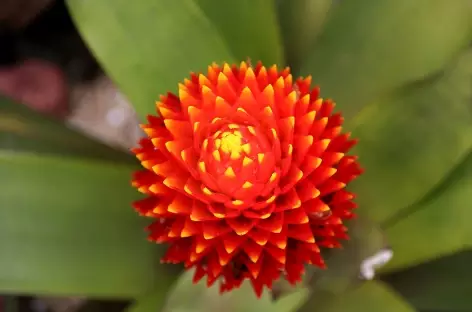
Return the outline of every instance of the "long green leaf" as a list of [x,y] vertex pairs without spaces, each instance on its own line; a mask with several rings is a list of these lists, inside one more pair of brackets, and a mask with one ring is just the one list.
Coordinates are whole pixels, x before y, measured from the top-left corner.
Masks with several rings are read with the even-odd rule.
[[218,1],[212,0],[194,0],[197,5],[201,8],[205,15],[215,28],[220,34],[222,39],[226,44],[234,56],[236,60],[242,61],[250,58],[254,61],[260,61],[269,66],[273,64],[283,65],[283,49],[276,16],[275,1],[259,0]]
[[285,54],[285,58],[292,71],[297,74],[301,64],[313,48],[317,38],[323,29],[324,24],[333,5],[333,0],[280,0],[278,7],[278,14],[282,33],[284,41]]
[[159,286],[164,291],[169,287],[173,279],[172,272],[167,272],[165,266],[158,265],[159,249],[145,240],[144,226],[146,222],[135,214],[129,204],[139,196],[129,185],[131,172],[136,168],[135,163],[127,160],[128,156],[85,138],[52,121],[39,117],[28,111],[16,116],[18,108],[3,99],[0,103],[1,118],[0,132],[0,293],[91,296],[96,297],[134,297]]
[[[302,290],[285,297],[274,303],[271,299],[269,293],[265,293],[262,298],[258,299],[249,283],[244,283],[240,289],[236,289],[223,295],[219,294],[219,288],[217,284],[209,288],[207,287],[205,282],[201,282],[196,285],[192,284],[193,271],[189,271],[182,275],[168,299],[165,307],[164,312],[219,312],[223,311],[232,312],[292,312],[303,302],[306,293]],[[138,298],[137,302],[130,307],[127,312],[154,312],[162,300],[163,294],[158,288],[153,292],[145,296]]]
[[[369,110],[359,117],[358,123],[353,132],[360,141],[355,151],[366,170],[365,174],[353,184],[353,190],[358,193],[359,213],[367,214],[377,222],[390,222],[408,215],[409,206],[418,201],[437,184],[459,163],[472,147],[472,113],[470,106],[472,99],[472,89],[470,83],[472,76],[472,50],[463,54],[440,75],[429,81],[420,83],[405,90],[392,99],[381,101],[372,105]],[[410,240],[412,233],[391,232],[390,238]],[[437,211],[441,219],[448,211],[448,205]]]
[[387,286],[380,282],[371,281],[367,282],[345,294],[337,295],[327,292],[319,292],[297,312],[379,312],[415,312],[415,309],[406,302],[397,294]]
[[397,88],[407,83],[418,80],[438,71],[455,57],[459,50],[470,43],[472,22],[470,10],[470,1],[466,0],[451,1],[447,0],[358,0],[354,1],[342,1],[334,8],[314,49],[302,66],[302,74],[311,74],[315,83],[320,85],[322,94],[335,100],[348,120],[360,111],[363,106],[376,100],[380,97],[393,92]]
[[386,229],[386,233],[390,238],[391,245],[396,253],[392,261],[385,269],[390,271],[396,270],[460,251],[465,249],[472,248],[472,227],[470,223],[472,216],[471,201],[472,187],[472,151],[464,160],[450,175],[442,184],[432,191],[431,198],[412,207],[409,215]]
[[470,295],[472,292],[472,271],[469,264],[472,263],[472,250],[469,250],[446,257],[406,270],[385,276],[382,279],[389,284],[408,301],[419,310],[424,311],[428,310],[435,311],[472,311],[472,301]]
[[226,1],[186,0],[173,1],[161,0],[142,0],[131,5],[129,1],[123,0],[67,0],[68,5],[78,27],[88,44],[108,73],[128,97],[142,118],[149,113],[155,113],[154,103],[160,95],[168,91],[176,92],[178,83],[189,76],[190,71],[199,72],[204,70],[213,62],[231,62],[244,60],[248,57],[255,60],[262,59],[268,62],[282,63],[281,47],[275,22],[275,14],[272,1],[242,1],[230,2]]
[[61,122],[35,113],[24,105],[17,104],[10,100],[0,96],[0,148],[5,151],[9,150],[17,152],[33,152],[71,156],[99,160],[110,161],[127,164],[133,164],[137,161],[132,156],[115,150],[64,126]]

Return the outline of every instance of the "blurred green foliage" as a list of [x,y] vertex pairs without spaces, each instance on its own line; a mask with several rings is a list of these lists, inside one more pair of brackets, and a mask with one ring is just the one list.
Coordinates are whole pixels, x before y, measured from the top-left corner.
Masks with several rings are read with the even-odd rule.
[[[130,174],[138,166],[130,155],[107,147],[4,99],[0,103],[0,292],[35,294],[74,295],[136,299],[131,312],[164,311],[275,311],[354,312],[358,311],[407,312],[434,308],[472,310],[468,267],[472,238],[469,222],[472,189],[470,151],[472,147],[472,6],[470,0],[365,0],[349,1],[305,0],[178,0],[143,0],[133,3],[123,0],[67,0],[69,8],[80,31],[105,70],[131,101],[141,118],[155,110],[154,103],[160,94],[176,91],[177,84],[192,71],[203,71],[213,62],[263,61],[267,65],[289,65],[295,74],[312,75],[315,83],[321,85],[322,95],[335,99],[346,118],[347,128],[362,140],[356,150],[367,173],[352,186],[358,197],[360,220],[352,224],[353,240],[343,249],[327,254],[330,270],[311,272],[303,285],[295,289],[280,288],[287,294],[274,302],[267,293],[258,301],[247,286],[221,297],[215,288],[208,289],[203,283],[191,285],[189,272],[182,275],[175,268],[158,264],[163,247],[145,242],[144,220],[136,216],[129,203],[140,196],[129,186]],[[358,277],[360,262],[388,245],[394,249],[394,259],[380,274],[381,281],[362,282]]]

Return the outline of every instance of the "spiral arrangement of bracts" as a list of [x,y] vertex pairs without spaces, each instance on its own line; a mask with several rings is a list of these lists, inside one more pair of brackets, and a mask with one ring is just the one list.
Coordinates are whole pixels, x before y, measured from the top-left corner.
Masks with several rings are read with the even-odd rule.
[[139,214],[156,219],[149,227],[149,239],[158,243],[167,243],[169,247],[163,262],[182,263],[188,268],[196,267],[195,282],[206,276],[208,286],[220,279],[222,292],[241,286],[242,280],[249,279],[257,295],[282,276],[292,283],[300,282],[306,264],[325,267],[319,247],[338,248],[341,240],[349,238],[343,220],[353,217],[354,195],[346,190],[346,185],[362,173],[356,158],[346,154],[356,143],[348,133],[342,133],[343,117],[339,114],[333,114],[334,102],[319,98],[319,88],[311,88],[311,77],[294,81],[289,69],[279,71],[275,65],[267,69],[259,63],[255,68],[243,61],[239,66],[226,64],[210,66],[206,75],[194,74],[180,86],[178,96],[171,93],[161,97],[157,105],[158,116],[148,116],[148,124],[141,126],[147,135],[133,151],[145,169],[134,174],[133,185],[147,197],[133,204]]

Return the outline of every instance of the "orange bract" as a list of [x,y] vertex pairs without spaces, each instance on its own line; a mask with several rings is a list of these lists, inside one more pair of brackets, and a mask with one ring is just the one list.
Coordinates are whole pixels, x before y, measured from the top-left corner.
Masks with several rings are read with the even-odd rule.
[[332,114],[334,103],[319,98],[319,89],[310,89],[311,77],[293,82],[289,69],[278,71],[276,66],[267,69],[259,63],[254,69],[243,61],[240,66],[210,65],[207,75],[192,74],[190,79],[179,85],[179,95],[167,94],[156,104],[160,117],[148,116],[148,124],[142,127],[147,135],[133,151],[146,169],[135,173],[133,185],[148,197],[133,204],[140,214],[156,219],[149,227],[151,241],[170,244],[163,262],[184,263],[186,268],[196,267],[195,282],[206,276],[208,286],[221,279],[221,291],[239,287],[244,279],[250,279],[257,295],[261,295],[264,286],[270,287],[282,274],[291,284],[300,281],[306,264],[325,267],[319,247],[340,247],[339,240],[348,238],[343,221],[352,217],[354,195],[345,190],[345,186],[362,172],[355,157],[345,155],[356,142],[341,132],[342,118],[340,114]]

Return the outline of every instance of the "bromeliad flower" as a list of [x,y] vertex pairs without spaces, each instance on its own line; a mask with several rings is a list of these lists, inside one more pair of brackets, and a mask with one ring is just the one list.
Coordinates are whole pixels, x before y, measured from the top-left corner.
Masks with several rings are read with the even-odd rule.
[[169,93],[156,104],[160,116],[149,116],[147,125],[142,126],[147,135],[133,151],[146,169],[135,173],[133,185],[148,197],[133,204],[140,214],[156,219],[149,227],[151,241],[170,244],[163,262],[184,263],[186,268],[196,267],[195,282],[206,276],[208,286],[221,279],[221,292],[240,286],[243,280],[250,279],[257,295],[261,295],[264,286],[271,288],[272,283],[282,275],[292,284],[300,281],[306,264],[325,267],[319,247],[340,247],[340,240],[349,238],[343,220],[353,217],[353,194],[345,190],[346,185],[361,173],[356,157],[345,155],[356,142],[349,139],[349,134],[341,132],[342,115],[333,113],[334,102],[319,98],[319,88],[310,89],[311,77],[293,82],[289,69],[279,71],[275,65],[268,69],[260,64],[253,68],[243,61],[239,67],[225,64],[221,67],[215,64],[209,67],[207,76],[192,74],[190,79],[179,85],[179,96]]

